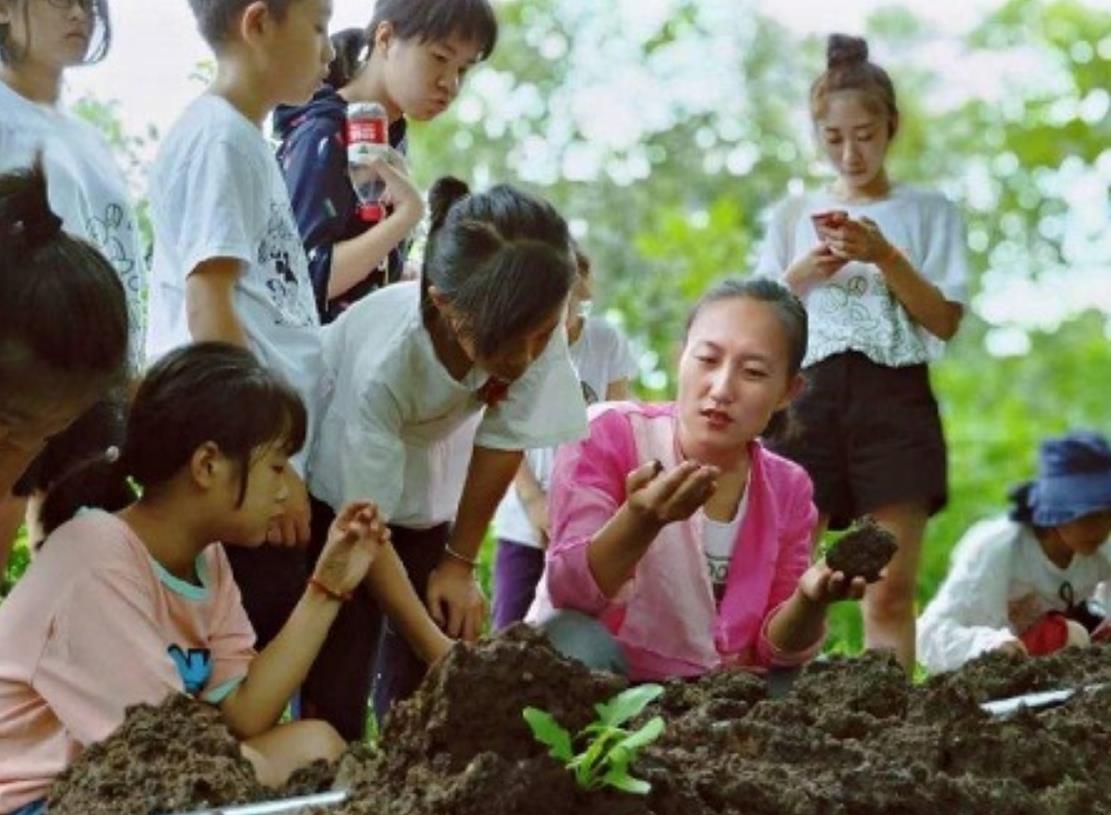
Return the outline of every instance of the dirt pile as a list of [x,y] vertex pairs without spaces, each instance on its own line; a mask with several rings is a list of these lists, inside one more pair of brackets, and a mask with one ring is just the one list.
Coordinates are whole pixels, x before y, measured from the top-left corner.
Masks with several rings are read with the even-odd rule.
[[[1111,689],[1090,691],[1055,709],[994,720],[978,707],[982,701],[1085,682],[1111,680],[1111,648],[1076,651],[1038,660],[994,655],[977,660],[961,671],[910,687],[895,663],[879,655],[820,661],[803,670],[786,696],[769,699],[763,680],[742,672],[722,672],[695,682],[671,682],[641,718],[662,715],[668,724],[660,739],[643,750],[630,771],[653,785],[648,796],[577,789],[572,776],[533,739],[520,714],[525,705],[543,708],[573,733],[594,718],[593,706],[625,687],[623,680],[591,672],[554,654],[537,634],[521,626],[476,647],[459,647],[434,670],[414,698],[399,706],[384,728],[382,750],[360,746],[341,761],[335,784],[352,792],[347,804],[316,810],[323,815],[695,815],[718,813],[733,815],[1100,815],[1111,810]],[[213,721],[202,736],[182,735],[173,706],[132,715],[121,734],[87,753],[55,791],[51,813],[147,813],[257,795],[246,768]],[[326,771],[302,782],[301,793],[324,786]],[[156,713],[167,720],[148,721]]]
[[52,815],[148,815],[257,800],[268,794],[257,782],[251,764],[241,756],[238,743],[228,730],[218,710],[182,695],[171,697],[161,706],[140,705],[130,709],[123,725],[110,738],[87,749],[54,785],[47,808]]

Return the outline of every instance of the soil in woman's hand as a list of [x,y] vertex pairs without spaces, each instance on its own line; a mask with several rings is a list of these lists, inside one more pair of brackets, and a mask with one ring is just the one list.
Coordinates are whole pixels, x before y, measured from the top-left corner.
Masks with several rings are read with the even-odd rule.
[[891,560],[897,549],[896,538],[872,519],[868,518],[837,540],[826,554],[826,562],[830,569],[844,573],[847,579],[851,580],[856,577],[862,577],[869,583],[879,580],[881,571]]

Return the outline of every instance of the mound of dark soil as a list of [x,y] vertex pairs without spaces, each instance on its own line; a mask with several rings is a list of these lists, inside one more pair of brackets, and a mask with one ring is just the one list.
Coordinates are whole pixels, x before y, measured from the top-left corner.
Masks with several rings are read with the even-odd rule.
[[[1059,708],[993,719],[978,707],[982,701],[1078,683],[1111,680],[1111,650],[1070,651],[1041,660],[988,655],[960,671],[911,687],[895,663],[880,655],[822,660],[804,669],[788,695],[768,699],[762,679],[739,671],[721,672],[694,682],[671,682],[640,719],[662,715],[668,724],[661,738],[643,750],[630,771],[653,785],[647,796],[577,789],[572,776],[533,739],[520,714],[528,704],[547,710],[573,732],[594,718],[593,706],[626,686],[623,680],[590,671],[555,654],[541,637],[522,626],[473,647],[461,646],[435,668],[414,698],[400,705],[386,725],[381,750],[359,746],[341,761],[335,785],[351,792],[347,803],[315,811],[335,815],[834,815],[1102,815],[1111,809],[1111,688],[1083,693]],[[259,792],[219,720],[177,705],[135,710],[119,735],[87,753],[55,790],[51,813],[149,813],[256,797]],[[321,788],[328,775],[317,771],[296,792]]]

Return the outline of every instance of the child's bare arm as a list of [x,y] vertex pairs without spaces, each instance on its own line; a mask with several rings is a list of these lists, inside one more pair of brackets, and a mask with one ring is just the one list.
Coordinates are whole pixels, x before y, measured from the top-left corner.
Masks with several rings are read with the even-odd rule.
[[401,561],[392,545],[386,545],[367,573],[366,584],[385,615],[395,624],[415,652],[427,663],[431,664],[444,655],[454,642],[443,633],[430,616],[416,589],[412,584]]
[[317,562],[312,580],[290,617],[277,636],[251,663],[245,679],[220,705],[230,729],[240,738],[249,738],[259,735],[274,726],[297,687],[302,684],[322,645],[343,601],[364,578],[370,566],[389,542],[389,531],[372,503],[352,503],[343,509],[329,531],[329,538]]
[[242,262],[231,258],[213,258],[198,264],[186,280],[186,294],[187,318],[190,334],[194,341],[221,341],[244,347],[249,347],[247,337],[234,305],[234,293],[235,285],[242,271]]

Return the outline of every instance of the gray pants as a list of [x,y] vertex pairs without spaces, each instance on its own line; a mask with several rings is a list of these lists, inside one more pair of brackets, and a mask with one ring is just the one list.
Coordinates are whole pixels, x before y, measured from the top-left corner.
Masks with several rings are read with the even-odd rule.
[[555,650],[564,656],[580,661],[591,669],[627,675],[628,667],[619,643],[605,626],[595,618],[581,612],[572,610],[561,610],[541,626]]

